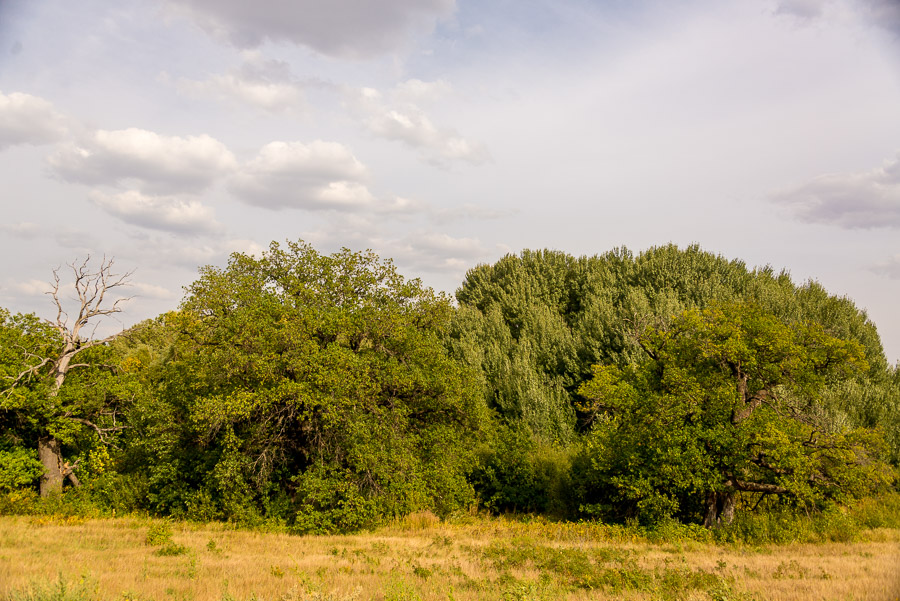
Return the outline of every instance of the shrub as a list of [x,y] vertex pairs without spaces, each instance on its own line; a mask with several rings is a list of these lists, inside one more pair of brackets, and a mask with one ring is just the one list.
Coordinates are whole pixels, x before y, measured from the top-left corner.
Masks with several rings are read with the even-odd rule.
[[43,468],[36,456],[36,451],[18,448],[8,451],[0,450],[0,493],[8,492],[32,486],[43,472]]
[[173,534],[170,523],[165,521],[153,522],[149,528],[144,542],[149,546],[156,546],[165,545],[172,542],[172,538]]
[[510,512],[548,513],[562,516],[570,513],[570,502],[568,496],[571,466],[571,452],[565,449],[539,442],[527,431],[504,426],[499,429],[493,441],[480,450],[478,464],[470,479],[484,507],[493,513]]

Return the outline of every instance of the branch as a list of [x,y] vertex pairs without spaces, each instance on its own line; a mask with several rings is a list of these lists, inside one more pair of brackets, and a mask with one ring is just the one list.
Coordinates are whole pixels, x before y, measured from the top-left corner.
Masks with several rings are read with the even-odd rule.
[[758,406],[771,397],[768,389],[763,388],[750,397],[743,403],[743,407],[739,410],[733,408],[731,416],[731,424],[736,425],[749,418]]
[[122,274],[113,273],[113,259],[108,259],[104,256],[98,269],[93,272],[88,265],[91,257],[87,256],[80,264],[72,262],[69,266],[74,277],[74,286],[79,304],[78,316],[70,331],[68,325],[68,317],[59,294],[60,285],[59,268],[53,270],[54,283],[52,289],[48,292],[57,308],[56,322],[49,322],[61,333],[68,344],[73,344],[79,340],[79,332],[94,317],[110,315],[121,311],[121,304],[128,301],[131,297],[116,299],[111,306],[104,306],[107,293],[112,289],[128,285],[133,270]]
[[100,437],[101,441],[108,444],[108,435],[113,432],[121,431],[127,428],[127,426],[116,426],[105,428],[101,428],[89,420],[82,418],[72,417],[68,417],[68,419],[87,426],[95,430]]
[[728,479],[725,484],[731,486],[740,491],[753,492],[784,494],[788,493],[788,490],[779,486],[772,484],[767,484],[743,481],[735,479]]
[[39,364],[28,368],[16,376],[6,376],[7,379],[14,380],[6,390],[5,393],[8,397],[12,391],[21,381],[27,377],[29,378],[38,372],[43,367],[53,360],[50,358],[44,358]]

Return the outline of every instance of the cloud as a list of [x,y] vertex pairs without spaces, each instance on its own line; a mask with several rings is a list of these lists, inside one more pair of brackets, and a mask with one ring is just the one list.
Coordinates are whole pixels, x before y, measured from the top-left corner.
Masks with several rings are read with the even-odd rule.
[[40,228],[37,224],[29,222],[20,222],[22,223],[0,224],[0,231],[12,236],[25,239],[32,239],[38,237],[41,233]]
[[774,195],[773,201],[789,208],[798,220],[807,223],[824,223],[848,229],[885,227],[900,228],[900,155],[892,161],[888,161],[878,168],[860,173],[823,175],[806,184]]
[[252,255],[259,255],[265,248],[251,239],[216,237],[186,240],[169,236],[148,235],[144,236],[139,235],[133,238],[129,250],[138,264],[149,264],[176,267],[194,271],[203,266],[213,264],[222,265],[233,252],[241,252]]
[[427,231],[414,233],[397,240],[374,240],[373,245],[380,253],[393,258],[399,265],[423,272],[462,274],[480,259],[489,254],[489,249],[478,239],[469,237],[457,238],[441,232]]
[[252,53],[246,53],[247,60],[239,67],[223,75],[216,75],[201,81],[180,78],[175,85],[180,92],[194,96],[206,95],[228,102],[247,104],[272,113],[289,113],[300,112],[306,108],[304,85],[292,75],[288,64],[280,61],[270,60],[264,61]]
[[895,255],[884,261],[879,263],[871,267],[871,271],[878,274],[886,276],[889,278],[900,280],[900,255]]
[[55,142],[63,138],[68,130],[66,118],[56,111],[51,103],[41,98],[27,94],[15,92],[6,96],[0,91],[0,150],[16,145],[24,144],[37,145]]
[[266,41],[285,41],[311,48],[322,54],[344,58],[364,58],[400,49],[413,35],[430,33],[439,18],[450,15],[455,7],[455,0],[336,0],[325,2],[313,0],[298,0],[290,2],[279,0],[261,0],[251,3],[240,0],[168,0],[167,4],[173,12],[189,17],[210,35],[241,48],[254,48]]
[[428,82],[413,78],[400,83],[394,88],[393,95],[397,101],[416,104],[428,103],[436,101],[447,94],[452,90],[452,86],[447,82],[443,80],[439,80]]
[[60,246],[74,251],[75,256],[98,254],[95,249],[102,247],[94,233],[71,227],[65,227],[56,231],[53,236],[55,242]]
[[35,279],[30,279],[28,280],[14,283],[6,287],[19,294],[31,297],[36,297],[41,296],[50,292],[52,288],[48,281],[44,281]]
[[449,161],[463,161],[475,164],[485,163],[490,158],[486,147],[480,142],[463,138],[454,128],[438,127],[426,114],[419,104],[433,99],[449,90],[449,86],[443,82],[428,83],[417,80],[410,80],[396,87],[388,99],[372,87],[348,92],[345,104],[351,113],[357,117],[369,132],[379,137],[402,142],[420,151],[425,158],[435,163],[443,163]]
[[779,15],[785,15],[799,18],[803,20],[815,19],[822,16],[825,3],[825,0],[782,0],[776,5],[775,13]]
[[213,210],[194,199],[185,199],[169,196],[147,196],[138,191],[132,190],[114,194],[109,194],[95,190],[90,195],[91,200],[108,213],[127,223],[147,228],[179,233],[207,233],[221,230],[221,225],[215,220]]
[[134,292],[134,296],[162,300],[168,300],[176,298],[176,294],[170,290],[161,286],[151,284],[135,282],[130,282],[129,286]]
[[517,213],[517,209],[493,209],[472,204],[467,203],[460,206],[447,209],[438,210],[433,212],[433,218],[436,223],[444,223],[461,220],[484,220],[501,219],[509,217]]
[[381,200],[375,208],[378,213],[395,214],[409,214],[420,213],[428,211],[428,205],[420,200],[412,199],[397,196],[395,197]]
[[[896,0],[853,0],[846,5],[867,23],[886,30],[900,37],[900,3]],[[824,0],[778,0],[774,14],[796,18],[802,21],[809,22],[828,17],[830,12],[836,16],[841,12],[834,1]],[[827,10],[832,8],[838,9],[831,11]]]
[[896,0],[858,0],[870,22],[891,32],[900,37],[900,3]]
[[331,142],[315,141],[308,144],[276,141],[268,144],[261,149],[259,156],[248,163],[232,178],[229,187],[233,194],[246,203],[275,210],[290,208],[313,210],[351,210],[365,208],[375,208],[378,202],[363,183],[368,173],[366,167],[343,145]]
[[380,257],[393,259],[403,273],[409,271],[453,276],[450,281],[453,287],[468,268],[492,255],[492,249],[474,237],[455,237],[444,232],[420,229],[410,232],[391,230],[390,225],[371,213],[342,215],[313,230],[298,232],[301,238],[321,249],[338,249],[342,247],[357,249],[372,248]]
[[69,182],[111,185],[132,182],[145,193],[162,194],[178,192],[198,192],[207,188],[220,176],[234,169],[236,161],[232,153],[219,141],[207,135],[181,137],[161,135],[144,129],[131,128],[117,131],[98,130],[80,144],[69,143],[49,157],[49,163],[58,176]]

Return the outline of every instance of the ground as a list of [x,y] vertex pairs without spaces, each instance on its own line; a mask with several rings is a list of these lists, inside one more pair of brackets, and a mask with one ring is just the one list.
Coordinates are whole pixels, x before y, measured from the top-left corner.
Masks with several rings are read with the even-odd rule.
[[0,516],[0,601],[125,601],[362,600],[393,601],[674,599],[695,600],[900,600],[900,529],[873,529],[848,542],[770,545],[653,542],[628,530],[587,523],[557,523],[478,518],[443,523],[429,514],[419,514],[370,532],[339,536],[303,536],[232,529],[222,524],[199,525],[135,517],[100,519],[30,516]]

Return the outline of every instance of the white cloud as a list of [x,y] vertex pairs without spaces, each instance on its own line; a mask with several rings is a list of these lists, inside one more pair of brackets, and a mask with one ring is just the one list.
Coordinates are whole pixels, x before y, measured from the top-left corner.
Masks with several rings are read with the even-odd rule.
[[340,144],[331,142],[315,141],[308,144],[278,141],[269,143],[261,149],[259,156],[248,163],[231,179],[230,188],[235,195],[246,203],[271,209],[344,210],[376,207],[377,201],[362,182],[367,175],[367,169],[347,148]]
[[477,238],[457,238],[444,233],[434,232],[428,232],[413,236],[409,239],[411,244],[417,249],[430,253],[457,258],[476,258],[484,254],[488,251]]
[[900,280],[900,255],[895,255],[884,261],[879,263],[871,267],[871,271],[878,274],[884,275],[892,279]]
[[29,222],[20,222],[22,223],[0,224],[0,231],[19,238],[30,239],[39,236],[41,232],[40,228],[37,224]]
[[55,142],[65,136],[68,130],[66,119],[54,109],[51,103],[41,98],[27,94],[15,92],[7,95],[0,92],[0,151],[13,145],[26,144],[37,145]]
[[194,199],[186,199],[169,196],[149,196],[135,190],[131,190],[114,194],[109,194],[94,190],[90,196],[91,200],[107,212],[127,223],[153,229],[182,233],[214,232],[221,229],[221,225],[215,220],[213,210]]
[[400,83],[394,88],[393,95],[397,101],[416,104],[430,103],[438,100],[446,95],[452,90],[452,86],[447,82],[443,80],[439,80],[428,82],[413,78]]
[[168,300],[176,298],[177,295],[167,288],[160,286],[151,284],[136,282],[130,282],[129,286],[134,292],[134,296],[162,300]]
[[198,81],[181,78],[176,83],[178,90],[186,94],[195,96],[205,95],[229,102],[247,104],[269,112],[280,113],[289,113],[300,112],[306,108],[306,103],[303,84],[292,75],[288,64],[280,61],[262,60],[254,53],[245,53],[246,61],[238,68],[234,69],[223,75],[215,75],[205,80]]
[[348,247],[354,249],[371,249],[383,258],[392,258],[402,273],[429,273],[447,277],[447,290],[455,286],[468,268],[494,254],[493,250],[475,237],[456,237],[440,231],[419,229],[405,234],[404,229],[390,228],[391,224],[379,219],[376,214],[342,214],[318,228],[298,233],[301,238],[325,251]]
[[58,230],[54,233],[54,241],[60,246],[73,251],[76,256],[97,254],[96,249],[100,248],[101,244],[98,240],[94,233],[73,227],[65,227]]
[[297,0],[290,2],[279,0],[261,0],[251,3],[241,0],[168,0],[167,4],[173,12],[189,17],[208,33],[241,48],[255,48],[266,40],[285,41],[309,47],[323,54],[347,58],[363,58],[395,50],[403,46],[412,35],[430,33],[437,19],[451,14],[455,7],[455,0],[333,0],[326,2],[311,0]]
[[389,199],[382,200],[376,208],[377,212],[392,214],[408,214],[424,212],[428,210],[428,205],[424,202],[419,200],[406,198],[397,196]]
[[32,297],[36,297],[41,296],[51,291],[51,286],[48,281],[44,281],[35,279],[30,279],[22,282],[16,282],[8,286],[8,288],[19,294]]
[[441,273],[448,273],[460,276],[478,260],[489,254],[489,249],[478,239],[469,237],[457,238],[441,232],[427,231],[414,233],[399,239],[387,240],[373,240],[372,245],[379,253],[393,258],[402,267],[424,272]]
[[133,239],[130,251],[138,264],[144,262],[159,266],[169,266],[187,269],[192,272],[205,265],[223,265],[231,253],[240,252],[252,255],[258,255],[263,251],[263,247],[254,241],[242,238],[229,238],[221,237],[187,240],[165,236],[145,236]]
[[420,104],[437,98],[449,91],[449,85],[442,81],[428,83],[418,80],[410,80],[397,86],[387,100],[377,89],[365,88],[348,92],[345,104],[351,113],[357,117],[369,132],[379,137],[402,142],[418,150],[431,162],[463,161],[475,164],[485,163],[489,158],[489,153],[482,143],[464,138],[453,128],[439,127],[426,115]]
[[436,223],[445,223],[460,220],[483,220],[502,219],[514,215],[517,211],[514,209],[494,209],[467,203],[460,206],[447,209],[436,210],[433,214],[433,218]]
[[61,178],[70,182],[111,185],[134,182],[143,192],[154,194],[201,191],[209,187],[220,176],[231,171],[237,165],[234,156],[221,142],[207,135],[181,137],[161,135],[144,129],[130,128],[116,131],[99,130],[80,143],[67,144],[49,158],[50,165]]
[[823,175],[804,185],[773,195],[774,202],[788,207],[798,220],[807,223],[824,223],[848,229],[889,227],[900,228],[900,154],[897,159],[887,162],[879,168],[859,173]]

